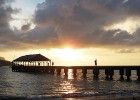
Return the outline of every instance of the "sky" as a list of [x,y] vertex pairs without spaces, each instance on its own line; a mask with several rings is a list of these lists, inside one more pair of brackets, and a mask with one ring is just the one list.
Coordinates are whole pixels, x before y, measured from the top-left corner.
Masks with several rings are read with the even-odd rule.
[[8,60],[11,61],[16,58],[23,55],[40,53],[54,61],[56,65],[94,65],[94,60],[97,59],[98,65],[140,65],[140,17],[140,0],[0,0],[0,56],[4,57]]

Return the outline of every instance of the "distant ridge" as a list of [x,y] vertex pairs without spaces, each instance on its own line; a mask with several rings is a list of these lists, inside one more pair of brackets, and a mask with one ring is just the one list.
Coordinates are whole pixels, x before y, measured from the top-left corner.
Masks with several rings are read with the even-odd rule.
[[12,64],[12,62],[5,60],[0,60],[0,67],[3,66],[11,66]]

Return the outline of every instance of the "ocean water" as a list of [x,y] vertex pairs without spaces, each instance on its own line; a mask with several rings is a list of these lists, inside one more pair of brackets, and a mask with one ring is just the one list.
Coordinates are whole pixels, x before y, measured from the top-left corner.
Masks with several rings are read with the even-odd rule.
[[65,76],[63,71],[62,69],[61,75],[55,75],[57,74],[52,75],[44,73],[36,73],[16,72],[12,72],[11,68],[8,66],[3,66],[5,67],[0,67],[0,98],[11,97],[24,97],[29,99],[40,98],[64,98],[83,97],[92,97],[99,96],[118,95],[127,95],[140,94],[140,82],[137,81],[136,71],[132,71],[131,81],[125,81],[127,80],[121,81],[119,79],[119,74],[116,70],[115,73],[116,74],[112,77],[115,79],[111,80],[106,80],[105,77],[103,69],[100,73],[99,80],[94,80],[93,77],[92,71],[88,70],[88,73],[86,78],[83,77],[81,71],[82,70],[78,70],[76,78],[75,76],[74,78],[72,74],[72,70],[71,70],[68,71],[68,76]]

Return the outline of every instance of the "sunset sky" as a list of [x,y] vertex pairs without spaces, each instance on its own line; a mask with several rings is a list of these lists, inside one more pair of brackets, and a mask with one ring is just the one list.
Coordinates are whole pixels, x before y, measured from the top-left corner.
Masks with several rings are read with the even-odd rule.
[[16,58],[23,55],[40,53],[54,61],[56,65],[94,65],[94,60],[97,59],[99,65],[140,65],[140,4],[140,0],[0,0],[0,56],[5,58],[11,61]]

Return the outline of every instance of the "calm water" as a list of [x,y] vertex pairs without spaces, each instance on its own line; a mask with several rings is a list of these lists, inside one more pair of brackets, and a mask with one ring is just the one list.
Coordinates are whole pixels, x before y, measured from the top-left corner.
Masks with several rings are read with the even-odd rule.
[[69,70],[69,72],[68,77],[64,76],[63,70],[59,76],[55,74],[55,75],[31,73],[16,72],[12,72],[10,67],[6,66],[8,67],[0,67],[0,97],[15,96],[32,98],[35,97],[50,97],[48,98],[54,97],[52,98],[56,97],[60,98],[61,97],[72,97],[97,96],[97,95],[101,96],[108,95],[121,94],[121,95],[137,93],[140,94],[140,82],[136,81],[137,77],[135,71],[132,72],[132,76],[131,77],[132,81],[128,82],[126,80],[122,81],[119,81],[119,75],[117,71],[116,71],[114,76],[114,80],[112,81],[105,80],[104,75],[104,71],[101,72],[99,80],[94,80],[93,77],[92,71],[89,70],[87,76],[87,78],[83,78],[81,72],[81,70],[78,70],[77,77],[74,78],[72,74],[72,70]]

